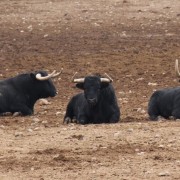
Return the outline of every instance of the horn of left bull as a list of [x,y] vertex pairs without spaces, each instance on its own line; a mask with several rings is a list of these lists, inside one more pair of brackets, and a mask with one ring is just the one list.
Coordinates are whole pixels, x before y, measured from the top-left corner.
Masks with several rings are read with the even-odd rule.
[[46,76],[42,76],[40,73],[36,74],[36,79],[42,81],[47,80],[51,78],[53,78],[59,76],[62,72],[63,69],[60,70],[62,71],[58,73],[57,74],[55,70],[50,74]]
[[175,64],[175,71],[177,76],[180,77],[180,74],[178,64],[178,59],[176,59]]
[[63,68],[61,68],[61,71],[53,75],[52,78],[59,76],[62,72],[63,70]]

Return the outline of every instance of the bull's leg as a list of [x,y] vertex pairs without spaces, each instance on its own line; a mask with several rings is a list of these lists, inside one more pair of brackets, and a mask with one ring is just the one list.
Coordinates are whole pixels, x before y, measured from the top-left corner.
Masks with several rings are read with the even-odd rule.
[[157,101],[156,97],[152,97],[150,100],[149,104],[148,105],[148,112],[150,120],[154,120],[154,121],[158,120],[158,116],[160,115],[159,112],[157,104],[156,100]]
[[83,124],[88,124],[88,119],[85,115],[81,114],[82,115],[79,115],[78,119],[77,117],[77,122],[80,124],[85,125]]
[[11,107],[11,112],[19,112],[23,115],[25,116],[28,115],[32,115],[33,114],[33,110],[26,106],[27,105],[22,104],[18,104],[18,105]]
[[64,119],[63,123],[66,124],[68,124],[72,122],[72,118],[71,118],[67,116],[65,116]]
[[149,114],[149,119],[153,121],[157,121],[158,119],[158,115],[154,115],[153,113],[153,115]]
[[79,118],[78,123],[83,125],[87,124],[86,120],[84,119],[80,119]]
[[119,122],[120,118],[120,110],[118,106],[116,105],[111,105],[109,108],[110,117],[107,121],[106,123],[115,123]]
[[109,122],[111,123],[115,123],[119,122],[120,118],[120,114],[121,113],[118,112],[114,113],[111,117]]
[[64,117],[64,119],[63,123],[65,124],[72,123],[73,118],[74,114],[73,109],[73,105],[71,101],[67,106],[66,113]]
[[172,112],[172,116],[175,118],[173,119],[180,119],[180,109],[176,109]]

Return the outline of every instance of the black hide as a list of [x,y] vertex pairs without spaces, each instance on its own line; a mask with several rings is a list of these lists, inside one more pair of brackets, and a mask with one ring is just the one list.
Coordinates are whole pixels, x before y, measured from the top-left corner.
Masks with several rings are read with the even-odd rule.
[[67,106],[67,110],[64,118],[64,122],[68,123],[72,121],[73,117],[74,118],[76,119],[78,123],[82,124],[95,123],[95,124],[100,123],[116,123],[119,121],[120,117],[120,110],[118,106],[117,100],[114,89],[111,83],[103,82],[100,81],[100,77],[98,76],[87,76],[85,79],[84,83],[78,83],[75,85],[79,88],[84,90],[84,92],[76,95],[71,99]]
[[54,97],[56,94],[56,89],[51,79],[43,81],[40,81],[35,78],[36,74],[39,73],[43,76],[47,76],[48,74],[44,71],[39,71],[35,73],[33,73],[21,74],[15,77],[0,81],[0,114],[7,112],[12,112],[10,113],[19,112],[23,115],[29,115],[33,114],[34,109],[34,105],[37,100],[41,98]]

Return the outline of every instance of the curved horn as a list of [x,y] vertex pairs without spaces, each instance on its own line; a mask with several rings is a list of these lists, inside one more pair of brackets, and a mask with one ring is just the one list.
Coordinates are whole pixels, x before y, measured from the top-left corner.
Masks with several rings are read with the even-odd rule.
[[63,69],[62,67],[60,72],[53,75],[52,78],[53,78],[58,76],[62,73]]
[[85,79],[86,78],[80,78],[78,79],[73,79],[73,82],[76,83],[83,83]]
[[106,78],[100,78],[101,80],[101,82],[108,82],[108,83],[112,82],[110,79]]
[[85,78],[81,78],[75,79],[74,78],[78,72],[75,72],[72,78],[71,79],[72,82],[77,83],[83,83]]
[[47,80],[54,76],[56,72],[55,70],[50,74],[48,75],[43,77],[40,73],[36,74],[36,79],[42,81]]
[[106,78],[100,78],[101,80],[101,82],[106,82],[110,83],[114,81],[113,80],[107,73],[104,74],[108,77]]
[[177,76],[180,77],[180,74],[178,64],[178,59],[176,59],[175,64],[175,71]]
[[112,83],[113,81],[113,80],[106,72],[105,74]]

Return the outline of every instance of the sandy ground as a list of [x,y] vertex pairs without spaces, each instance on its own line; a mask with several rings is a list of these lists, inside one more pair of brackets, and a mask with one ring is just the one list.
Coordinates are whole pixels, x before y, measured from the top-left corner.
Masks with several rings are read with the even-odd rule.
[[[0,155],[0,179],[8,180],[31,179],[47,180],[58,179],[83,179],[92,180],[109,179],[113,180],[120,179],[125,180],[154,179],[161,179],[165,180],[180,179],[180,125],[179,120],[163,120],[156,122],[148,121],[147,110],[147,105],[149,98],[154,90],[162,88],[179,86],[179,80],[174,73],[174,65],[175,59],[180,59],[180,0],[164,0],[160,1],[152,0],[79,0],[75,1],[69,0],[0,0],[0,78],[4,79],[20,73],[42,69],[51,72],[55,69],[59,71],[63,66],[64,71],[60,78],[53,80],[59,92],[57,97],[48,100],[51,104],[42,106],[38,101],[35,107],[35,114],[30,117],[1,117],[0,124],[0,140],[1,144]],[[114,79],[113,83],[121,110],[121,123],[115,124],[87,125],[83,126],[74,124],[64,125],[62,123],[67,104],[71,96],[79,92],[70,81],[72,76],[77,70],[79,78],[92,73],[107,73]]]

